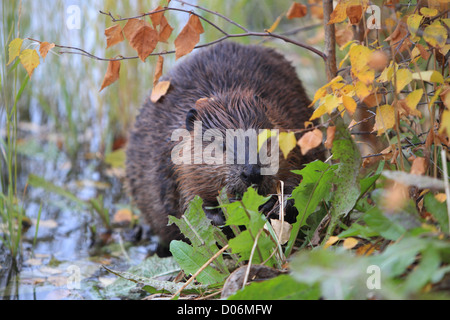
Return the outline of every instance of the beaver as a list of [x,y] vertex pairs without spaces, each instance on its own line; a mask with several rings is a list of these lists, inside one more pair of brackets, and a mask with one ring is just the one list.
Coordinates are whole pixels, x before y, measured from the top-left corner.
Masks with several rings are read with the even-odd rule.
[[[322,157],[321,150],[315,150],[302,157],[298,147],[285,159],[278,149],[279,170],[271,175],[261,175],[262,166],[260,162],[250,163],[247,156],[244,162],[211,164],[199,163],[185,163],[173,161],[173,148],[181,143],[172,139],[173,132],[182,129],[193,135],[197,123],[201,124],[203,133],[212,128],[225,135],[224,131],[230,129],[301,129],[305,121],[310,119],[312,111],[308,106],[310,102],[293,66],[280,54],[272,49],[257,45],[243,45],[233,42],[223,42],[189,55],[160,80],[170,81],[169,92],[156,103],[147,100],[141,109],[130,135],[127,149],[126,172],[127,184],[133,200],[149,224],[154,234],[159,236],[158,256],[169,255],[169,244],[172,239],[184,239],[175,225],[167,226],[169,214],[180,218],[187,208],[190,201],[197,195],[203,199],[205,213],[217,226],[224,223],[222,212],[213,208],[218,206],[217,198],[220,190],[225,189],[228,194],[239,197],[251,186],[255,186],[259,193],[266,196],[277,194],[277,184],[279,180],[284,182],[285,194],[289,194],[299,183],[301,177],[290,170],[299,169],[304,164]],[[295,221],[296,210],[291,204],[290,209]],[[228,140],[223,145],[225,150],[228,146]],[[244,150],[235,150],[240,155]]]

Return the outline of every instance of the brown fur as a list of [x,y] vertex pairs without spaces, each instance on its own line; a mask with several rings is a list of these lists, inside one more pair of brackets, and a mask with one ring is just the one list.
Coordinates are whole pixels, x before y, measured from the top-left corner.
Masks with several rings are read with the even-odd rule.
[[[289,129],[302,128],[304,121],[308,121],[313,111],[307,108],[310,102],[294,69],[284,58],[273,50],[258,46],[245,46],[230,42],[216,45],[193,54],[177,66],[162,79],[171,81],[171,89],[157,104],[147,101],[141,110],[130,138],[127,153],[127,181],[133,199],[152,228],[153,232],[159,236],[161,245],[158,253],[163,256],[167,251],[169,242],[174,239],[182,239],[176,226],[167,227],[168,215],[179,217],[183,214],[191,200],[198,194],[204,201],[204,207],[212,207],[217,205],[218,192],[225,187],[230,195],[243,194],[249,185],[239,178],[244,165],[207,165],[203,164],[181,165],[174,165],[171,160],[171,152],[176,142],[170,141],[172,132],[176,129],[186,128],[186,117],[191,108],[196,110],[195,118],[202,121],[204,129],[217,129],[223,132],[227,129]],[[285,193],[290,193],[299,182],[300,177],[289,171],[302,168],[302,164],[322,157],[320,152],[312,152],[304,158],[297,147],[286,161],[280,154],[280,168],[276,176],[263,176],[258,184],[258,192],[265,195],[277,193],[277,184],[279,180],[285,181]],[[221,224],[223,220],[220,212],[213,210],[206,210],[207,215],[217,224]]]

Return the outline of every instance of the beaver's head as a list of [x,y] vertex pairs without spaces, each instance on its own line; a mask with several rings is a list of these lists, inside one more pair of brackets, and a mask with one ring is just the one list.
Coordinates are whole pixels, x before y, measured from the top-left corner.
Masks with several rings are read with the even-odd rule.
[[[205,206],[212,206],[217,205],[217,197],[220,190],[225,189],[231,198],[240,198],[249,187],[254,186],[261,195],[277,194],[278,171],[284,160],[281,155],[277,144],[270,137],[261,149],[258,145],[258,137],[264,128],[270,130],[278,127],[268,112],[266,102],[258,96],[240,91],[239,94],[218,94],[213,97],[200,99],[193,108],[187,113],[185,135],[180,143],[177,137],[173,140],[179,143],[173,148],[172,157],[184,156],[175,161],[177,177],[182,202],[181,207],[186,209],[188,202],[198,195],[204,200]],[[209,216],[212,220],[219,224],[220,217]]]

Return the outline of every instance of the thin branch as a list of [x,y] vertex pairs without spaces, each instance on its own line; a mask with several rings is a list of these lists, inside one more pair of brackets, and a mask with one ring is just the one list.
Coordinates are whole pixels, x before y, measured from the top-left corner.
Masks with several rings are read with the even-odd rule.
[[[327,59],[327,55],[315,48],[306,44],[289,38],[284,35],[266,32],[256,32],[250,31],[236,22],[219,13],[207,9],[196,5],[192,5],[180,0],[176,0],[177,2],[194,7],[217,16],[238,27],[246,32],[237,34],[229,34],[211,21],[192,11],[178,8],[165,7],[162,9],[132,17],[122,18],[117,18],[110,12],[98,11],[102,14],[110,17],[113,22],[125,21],[132,19],[138,19],[161,12],[170,11],[176,11],[195,15],[216,29],[223,34],[223,37],[207,43],[196,46],[194,49],[202,48],[216,44],[230,38],[238,38],[251,36],[256,37],[267,37],[279,39],[311,51],[322,58],[326,63]],[[74,47],[59,45],[55,45],[56,48],[68,50],[69,51],[60,51],[59,54],[75,54],[84,56],[101,61],[114,61],[138,59],[138,56],[134,56],[128,57],[119,55],[114,58],[105,58],[99,57],[82,49]],[[167,55],[176,53],[175,49],[170,51],[164,51],[150,54],[149,56],[154,56]],[[41,41],[30,38],[28,38],[29,40],[41,43]]]

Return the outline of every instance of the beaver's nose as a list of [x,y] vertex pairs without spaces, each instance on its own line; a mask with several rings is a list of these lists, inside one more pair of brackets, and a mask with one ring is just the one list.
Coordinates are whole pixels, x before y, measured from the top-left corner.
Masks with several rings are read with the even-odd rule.
[[257,184],[261,183],[262,180],[261,169],[259,165],[245,165],[241,173],[240,177],[242,181],[248,185]]

